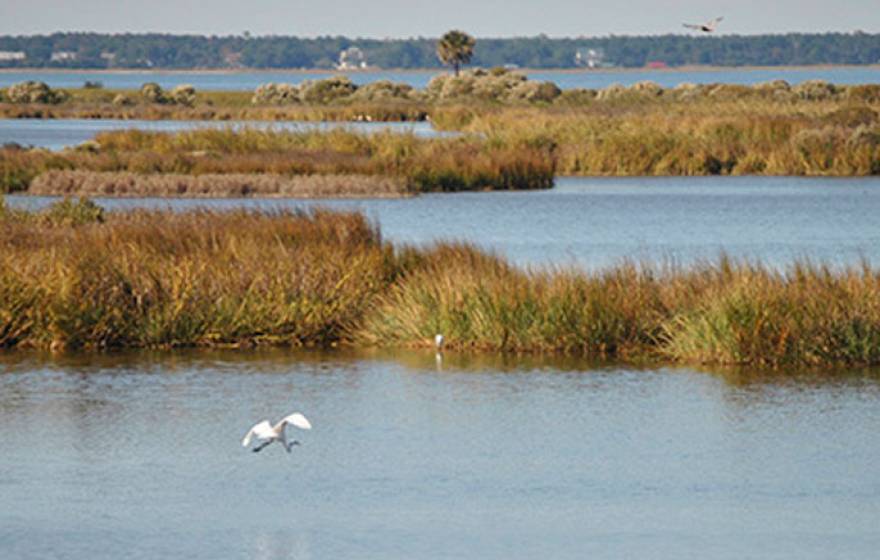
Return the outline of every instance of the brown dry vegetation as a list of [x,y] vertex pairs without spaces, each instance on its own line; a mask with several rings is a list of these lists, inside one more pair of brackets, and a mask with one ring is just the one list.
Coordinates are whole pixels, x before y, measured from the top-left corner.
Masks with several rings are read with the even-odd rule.
[[[375,103],[368,111],[356,101],[335,101],[320,105],[305,104],[248,106],[245,93],[206,93],[238,110],[268,111],[265,115],[234,114],[228,118],[287,118],[343,120],[395,118],[394,113],[411,103],[428,103],[421,108],[438,128],[475,134],[465,139],[419,140],[387,134],[368,141],[332,132],[306,134],[284,140],[261,141],[254,133],[211,137],[210,133],[172,138],[105,135],[98,140],[104,152],[93,157],[1,154],[5,190],[21,189],[42,168],[81,169],[143,173],[357,173],[404,177],[413,190],[490,188],[532,188],[549,186],[542,174],[549,168],[564,175],[816,175],[859,176],[880,174],[880,85],[837,86],[823,82],[810,82],[792,87],[780,81],[751,87],[721,84],[664,89],[649,83],[599,90],[567,90],[551,101],[533,102],[498,101],[493,95],[509,95],[527,82],[514,81],[516,87],[496,90],[479,81],[453,96],[446,84],[420,102],[395,99]],[[193,108],[170,105],[135,105],[150,111],[183,111],[182,118],[203,118],[190,112],[204,109],[198,103]],[[52,110],[85,105],[68,102],[45,107]],[[165,146],[180,148],[173,155]],[[31,105],[14,106],[27,111]],[[171,118],[163,112],[155,118]],[[195,152],[209,155],[196,159]]]
[[101,172],[68,170],[62,171],[54,170],[38,175],[31,183],[28,192],[34,195],[145,197],[266,197],[307,198],[358,197],[396,197],[408,195],[405,183],[397,178],[372,175],[336,175],[332,174],[287,176],[264,173],[203,174],[199,175],[172,173],[144,175],[127,172]]
[[[38,175],[53,171],[125,172],[141,176],[168,175],[266,174],[289,178],[310,175],[375,176],[368,183],[349,189],[364,193],[370,185],[403,184],[407,192],[495,189],[551,188],[554,174],[553,160],[547,148],[541,146],[500,144],[472,136],[453,138],[420,138],[412,134],[377,133],[363,134],[345,130],[294,132],[250,129],[202,130],[176,133],[125,131],[101,133],[90,143],[77,149],[57,153],[6,147],[0,150],[0,192],[26,191]],[[44,194],[50,186],[62,186],[55,194],[86,194],[92,191],[73,192],[59,181],[41,180]],[[145,193],[167,179],[152,178],[142,182]],[[136,179],[127,189],[127,194],[135,194],[139,183]],[[218,183],[218,192],[226,188]]]
[[451,108],[433,115],[435,126],[498,137],[507,143],[542,143],[552,146],[558,173],[566,175],[707,175],[724,174],[747,175],[834,175],[847,176],[880,174],[880,103],[876,97],[838,97],[818,99],[762,97],[747,88],[748,94],[703,95],[691,98],[664,94],[659,96],[630,92],[602,100],[590,100],[542,108],[514,107],[486,110]]
[[445,243],[424,249],[393,247],[383,242],[379,231],[358,213],[155,212],[105,213],[88,202],[64,201],[37,215],[0,207],[0,346],[53,348],[158,347],[201,345],[318,345],[427,346],[439,331],[452,349],[500,352],[559,353],[616,359],[770,366],[880,364],[880,273],[866,265],[839,270],[803,263],[781,272],[724,258],[684,269],[624,264],[599,272],[565,269],[526,271],[465,244]]

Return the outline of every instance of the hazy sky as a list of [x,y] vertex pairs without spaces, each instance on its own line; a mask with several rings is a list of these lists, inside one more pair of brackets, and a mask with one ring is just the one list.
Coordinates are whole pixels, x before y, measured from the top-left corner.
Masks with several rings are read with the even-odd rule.
[[657,34],[686,32],[680,25],[684,21],[699,22],[720,15],[726,16],[718,32],[744,34],[790,32],[855,31],[880,32],[880,0],[686,0],[666,2],[655,0],[616,0],[603,2],[586,0],[173,0],[0,0],[0,34],[31,34],[58,31],[153,32],[212,34],[239,34],[246,30],[255,35],[275,34],[304,36],[339,35],[382,38],[389,37],[438,36],[450,28],[459,28],[481,37],[547,34],[551,36],[590,36],[616,34]]

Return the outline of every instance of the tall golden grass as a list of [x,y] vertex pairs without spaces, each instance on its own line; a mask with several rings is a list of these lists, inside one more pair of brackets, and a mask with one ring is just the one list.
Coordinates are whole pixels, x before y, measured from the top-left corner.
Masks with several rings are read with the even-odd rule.
[[[90,143],[77,149],[57,153],[8,147],[0,150],[0,191],[10,192],[28,189],[38,175],[52,171],[124,172],[143,176],[161,174],[213,175],[222,174],[265,174],[284,177],[308,175],[353,175],[386,177],[387,181],[403,183],[409,193],[471,189],[527,189],[552,187],[554,163],[548,147],[527,144],[498,144],[477,136],[449,138],[421,138],[412,133],[397,134],[387,131],[369,134],[349,130],[311,131],[288,131],[245,129],[200,130],[174,133],[146,132],[133,130],[101,133]],[[53,194],[90,194],[66,189]],[[42,181],[43,193],[50,194],[44,189],[58,182]],[[128,192],[135,195],[138,187],[136,180]],[[149,181],[143,181],[145,191],[149,189]]]
[[[25,190],[34,177],[45,170],[124,171],[139,174],[166,173],[201,174],[231,173],[384,175],[403,179],[411,192],[489,188],[542,188],[552,186],[552,175],[784,175],[867,176],[880,174],[880,88],[869,86],[838,87],[813,85],[807,88],[711,86],[658,91],[647,86],[604,90],[603,96],[568,91],[550,105],[507,105],[483,101],[433,104],[428,111],[435,127],[462,132],[464,137],[423,139],[410,134],[383,133],[371,135],[342,131],[288,133],[253,130],[201,131],[175,134],[122,132],[100,134],[92,146],[100,146],[99,152],[54,154],[8,149],[0,150],[0,191]],[[315,118],[332,119],[333,115],[319,113],[354,109],[355,105],[296,106],[295,110],[316,111]],[[198,110],[173,106],[156,105],[157,110]],[[261,110],[288,110],[286,106],[255,108]]]
[[652,360],[775,367],[880,364],[880,272],[866,265],[841,269],[799,262],[783,272],[729,259],[682,268],[625,263],[596,273],[572,269],[520,270],[499,257],[460,243],[442,243],[429,248],[394,247],[383,241],[379,230],[359,213],[303,212],[147,212],[105,213],[88,202],[63,201],[42,214],[14,211],[0,205],[0,347],[81,348],[243,345],[289,345],[430,346],[436,333],[443,333],[450,349],[526,353],[553,353],[632,361]]
[[265,213],[151,212],[110,213],[105,220],[80,223],[6,211],[0,233],[0,346],[68,348],[141,347],[234,344],[332,345],[350,331],[377,292],[385,287],[394,272],[390,249],[382,244],[378,229],[358,214],[330,214],[322,211]]
[[523,143],[552,145],[558,174],[571,175],[815,175],[860,176],[880,174],[880,102],[851,99],[797,100],[718,98],[670,99],[662,98],[628,98],[568,106],[507,108],[484,111],[477,109],[450,108],[433,113],[434,126],[486,135],[503,144]]

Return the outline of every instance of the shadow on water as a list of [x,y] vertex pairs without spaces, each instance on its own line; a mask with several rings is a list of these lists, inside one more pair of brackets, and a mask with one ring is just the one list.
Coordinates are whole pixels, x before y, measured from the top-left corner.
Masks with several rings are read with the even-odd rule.
[[761,369],[748,367],[700,366],[654,363],[638,364],[588,359],[576,356],[491,353],[436,352],[429,350],[399,348],[385,349],[359,349],[345,348],[328,350],[314,349],[270,348],[266,349],[195,349],[49,353],[36,351],[0,352],[0,373],[23,373],[37,371],[56,371],[74,375],[101,373],[120,375],[128,373],[151,374],[182,374],[194,371],[281,374],[305,367],[316,371],[327,370],[358,363],[380,368],[383,362],[392,364],[414,373],[487,374],[511,373],[516,374],[540,373],[549,374],[608,374],[616,372],[664,374],[702,374],[721,381],[728,386],[746,391],[767,386],[788,387],[822,387],[830,385],[867,386],[880,385],[880,368],[833,368]]

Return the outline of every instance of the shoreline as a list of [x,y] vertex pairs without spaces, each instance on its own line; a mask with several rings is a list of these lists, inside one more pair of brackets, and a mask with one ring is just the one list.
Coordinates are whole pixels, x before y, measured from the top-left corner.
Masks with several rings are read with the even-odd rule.
[[[312,74],[332,75],[337,74],[356,75],[390,73],[405,74],[437,74],[449,72],[447,68],[382,68],[337,70],[339,69],[305,68],[249,68],[233,69],[195,68],[191,69],[163,68],[141,69],[136,68],[126,69],[54,68],[30,67],[20,68],[0,68],[0,74],[28,73],[49,74],[97,74],[101,75],[128,74],[173,74],[229,75],[248,74],[289,74],[293,75]],[[823,64],[817,65],[749,66],[716,66],[690,65],[661,68],[635,67],[620,67],[595,69],[575,68],[516,68],[512,70],[526,73],[585,74],[668,73],[690,72],[713,73],[732,71],[797,71],[847,69],[863,69],[880,71],[880,64],[857,65],[853,64]]]

